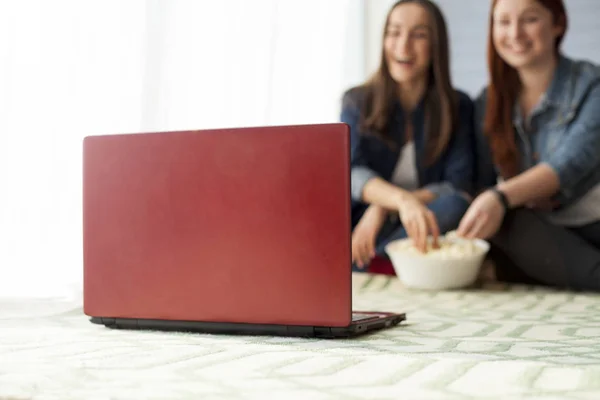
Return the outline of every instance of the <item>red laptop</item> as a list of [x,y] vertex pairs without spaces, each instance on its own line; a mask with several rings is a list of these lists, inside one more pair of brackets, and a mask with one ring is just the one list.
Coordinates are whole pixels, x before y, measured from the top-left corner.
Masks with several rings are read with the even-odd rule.
[[349,129],[346,124],[315,125],[127,134],[85,137],[83,148],[84,311],[93,322],[116,328],[191,331],[211,333],[323,337],[347,337],[399,324],[405,317],[403,313],[352,312]]

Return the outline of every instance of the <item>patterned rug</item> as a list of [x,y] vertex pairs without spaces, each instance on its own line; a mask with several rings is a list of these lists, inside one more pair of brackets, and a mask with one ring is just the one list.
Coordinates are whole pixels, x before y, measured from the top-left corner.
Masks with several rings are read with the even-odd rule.
[[475,290],[440,292],[405,290],[395,277],[356,274],[353,279],[356,310],[407,311],[409,319],[402,326],[360,338],[348,340],[328,340],[206,335],[156,332],[118,331],[91,324],[81,312],[81,301],[49,300],[0,300],[0,399],[227,399],[250,398],[321,399],[558,399],[600,399],[600,295],[568,293],[529,287],[490,286]]

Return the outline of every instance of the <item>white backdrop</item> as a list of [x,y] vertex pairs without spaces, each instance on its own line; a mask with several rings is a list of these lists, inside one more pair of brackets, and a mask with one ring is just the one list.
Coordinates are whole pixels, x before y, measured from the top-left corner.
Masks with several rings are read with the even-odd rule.
[[81,291],[82,256],[81,237],[81,146],[84,135],[163,130],[323,122],[338,121],[340,95],[344,89],[364,79],[363,0],[309,0],[298,2],[275,0],[105,0],[101,1],[69,0],[17,0],[0,2],[0,296],[30,296],[71,295]]

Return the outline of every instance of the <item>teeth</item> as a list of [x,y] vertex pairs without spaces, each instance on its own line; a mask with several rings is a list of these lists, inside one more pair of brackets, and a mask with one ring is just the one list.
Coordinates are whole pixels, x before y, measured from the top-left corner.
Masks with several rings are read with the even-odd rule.
[[528,48],[528,46],[511,46],[511,50],[515,51],[516,52],[523,52],[527,50]]

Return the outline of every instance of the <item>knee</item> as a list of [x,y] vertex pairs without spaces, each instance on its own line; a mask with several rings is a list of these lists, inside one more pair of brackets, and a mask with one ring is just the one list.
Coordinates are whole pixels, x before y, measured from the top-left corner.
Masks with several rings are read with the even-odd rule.
[[467,210],[470,204],[470,202],[463,196],[459,194],[452,194],[448,195],[442,196],[430,204],[430,208],[435,214],[441,233],[456,229]]
[[442,198],[444,203],[448,209],[452,211],[460,214],[464,214],[470,205],[470,202],[463,194],[456,193],[448,195]]
[[505,216],[501,225],[497,233],[492,237],[489,240],[500,247],[504,245],[508,240],[512,240],[516,238],[515,233],[520,232],[519,238],[523,236],[522,232],[529,231],[529,228],[536,226],[545,225],[544,219],[537,212],[523,208],[518,208],[509,211]]
[[463,195],[459,194],[450,194],[439,197],[430,204],[430,208],[436,213],[461,217],[465,214],[470,204],[470,203]]

